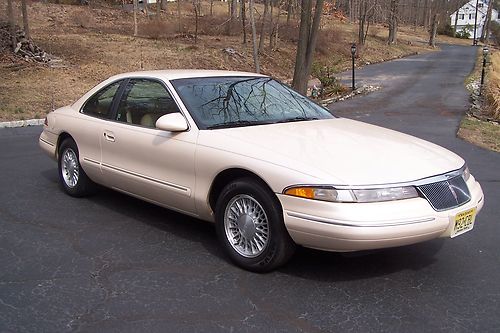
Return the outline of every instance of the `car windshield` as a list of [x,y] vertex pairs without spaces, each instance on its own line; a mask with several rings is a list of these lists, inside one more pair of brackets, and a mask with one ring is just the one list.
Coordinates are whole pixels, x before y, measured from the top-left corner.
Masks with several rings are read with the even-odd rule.
[[211,129],[258,125],[265,124],[335,118],[332,114],[327,110],[283,84],[269,77],[208,77],[206,78],[193,78],[172,80],[172,83],[183,102],[186,106],[200,129]]

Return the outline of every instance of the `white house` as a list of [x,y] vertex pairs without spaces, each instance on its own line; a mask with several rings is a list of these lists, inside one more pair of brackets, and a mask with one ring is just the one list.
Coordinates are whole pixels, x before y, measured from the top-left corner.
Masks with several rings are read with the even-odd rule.
[[[476,0],[471,0],[463,6],[458,10],[457,31],[458,32],[462,31],[464,28],[469,30],[471,40],[474,36],[474,30],[476,10],[476,4],[478,3],[477,13],[476,38],[480,37],[483,30],[485,24],[488,7],[488,0],[479,0],[479,2]],[[491,19],[493,21],[499,21],[499,14],[497,10],[493,9]],[[450,15],[451,21],[451,26],[454,27],[457,16],[457,12]]]

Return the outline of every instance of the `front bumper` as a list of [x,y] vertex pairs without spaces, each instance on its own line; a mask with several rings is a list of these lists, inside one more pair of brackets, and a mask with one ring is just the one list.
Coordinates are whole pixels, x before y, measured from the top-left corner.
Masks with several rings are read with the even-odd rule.
[[460,207],[440,212],[434,210],[425,198],[417,198],[404,200],[374,203],[333,203],[299,198],[281,194],[277,194],[284,211],[284,221],[289,234],[296,243],[307,247],[330,251],[356,251],[399,246],[412,244],[440,237],[450,237],[456,214],[475,207],[479,213],[484,203],[484,197],[480,184],[471,176],[467,182],[471,195],[471,200]]

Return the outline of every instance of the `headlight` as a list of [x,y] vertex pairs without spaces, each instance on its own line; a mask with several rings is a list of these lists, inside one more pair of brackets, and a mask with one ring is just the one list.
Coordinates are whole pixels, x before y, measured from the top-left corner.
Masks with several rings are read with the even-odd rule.
[[304,198],[324,201],[337,202],[361,202],[363,203],[388,201],[415,198],[419,196],[415,188],[411,186],[403,187],[378,188],[374,189],[338,189],[331,187],[299,186],[295,187],[291,187],[285,190],[283,194]]
[[466,167],[462,175],[463,178],[465,182],[467,182],[471,175],[468,167]]
[[418,197],[418,194],[415,188],[411,186],[406,187],[397,187],[387,188],[373,189],[353,190],[358,202],[375,202],[386,201],[399,200],[413,198]]

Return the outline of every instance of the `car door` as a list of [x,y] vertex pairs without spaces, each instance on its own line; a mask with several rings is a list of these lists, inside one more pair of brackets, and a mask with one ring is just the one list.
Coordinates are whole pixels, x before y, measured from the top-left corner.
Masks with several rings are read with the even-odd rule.
[[71,122],[71,128],[69,131],[74,138],[78,146],[80,162],[87,175],[93,180],[100,183],[104,183],[101,167],[101,137],[104,126],[110,121],[113,116],[113,111],[123,88],[124,80],[118,80],[103,87],[90,97],[83,105],[80,110],[82,116],[76,121]]
[[190,129],[184,132],[167,132],[155,128],[155,123],[158,118],[167,113],[180,112],[179,108],[163,83],[154,79],[136,78],[128,81],[124,88],[114,114],[114,120],[107,123],[101,136],[102,158],[102,171],[108,185],[113,188],[155,203],[190,214],[195,214],[194,199],[192,193],[195,183],[194,162],[197,131]]

